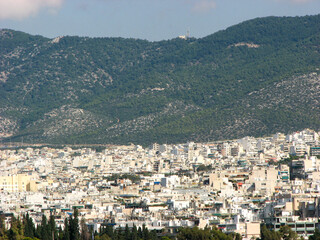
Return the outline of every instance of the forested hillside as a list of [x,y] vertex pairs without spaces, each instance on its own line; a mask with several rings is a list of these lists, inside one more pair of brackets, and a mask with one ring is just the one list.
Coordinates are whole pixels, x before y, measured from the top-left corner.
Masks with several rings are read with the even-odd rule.
[[59,143],[105,143],[126,144],[131,142],[141,144],[168,142],[202,141],[242,137],[248,135],[260,136],[280,131],[285,132],[307,128],[319,129],[320,69],[320,15],[300,17],[271,17],[254,19],[239,24],[201,39],[190,38],[185,40],[179,38],[166,41],[152,42],[137,39],[73,37],[65,36],[51,39],[6,29],[0,30],[0,133],[6,141],[17,141]]

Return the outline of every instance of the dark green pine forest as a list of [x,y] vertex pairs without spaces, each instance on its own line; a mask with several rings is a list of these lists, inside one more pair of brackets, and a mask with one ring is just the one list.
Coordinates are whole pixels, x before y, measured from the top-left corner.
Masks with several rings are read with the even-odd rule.
[[0,135],[4,141],[17,141],[68,144],[78,143],[85,144],[93,143],[122,144],[171,143],[191,141],[208,141],[243,137],[248,135],[261,136],[281,131],[285,133],[308,128],[319,130],[320,96],[320,15],[299,17],[270,17],[253,19],[228,28],[203,38],[176,39],[154,42],[136,39],[110,38],[96,38],[65,36],[52,39],[7,29],[0,30]]

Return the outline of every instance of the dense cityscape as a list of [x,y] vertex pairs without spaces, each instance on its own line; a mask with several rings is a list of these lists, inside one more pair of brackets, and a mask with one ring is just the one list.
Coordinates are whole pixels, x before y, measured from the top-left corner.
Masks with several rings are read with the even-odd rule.
[[109,0],[0,0],[0,240],[320,240],[320,13],[320,1],[312,0],[172,0],[168,1],[130,0],[113,1]]
[[110,226],[114,229],[146,228],[159,236],[175,237],[182,227],[203,229],[214,227],[227,234],[238,233],[244,239],[253,239],[260,238],[262,226],[277,231],[286,226],[305,239],[314,234],[315,230],[318,226],[320,187],[320,147],[319,132],[308,129],[286,135],[281,132],[264,138],[245,137],[241,139],[206,143],[191,142],[172,145],[155,143],[145,148],[139,145],[117,146],[107,146],[101,149],[83,148],[22,147],[14,149],[10,148],[0,150],[1,169],[0,184],[0,208],[6,229],[10,229],[13,217],[23,219],[27,214],[35,225],[40,225],[44,215],[47,219],[53,218],[57,227],[63,229],[67,218],[77,209],[77,214],[82,221],[93,232],[99,233],[103,227]]

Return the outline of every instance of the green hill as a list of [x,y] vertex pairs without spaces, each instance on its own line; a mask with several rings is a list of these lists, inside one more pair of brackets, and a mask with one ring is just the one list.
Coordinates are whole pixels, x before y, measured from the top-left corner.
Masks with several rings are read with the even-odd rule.
[[301,17],[271,17],[254,19],[239,24],[201,39],[174,39],[166,41],[152,42],[134,39],[110,38],[90,38],[65,36],[51,39],[6,29],[0,30],[0,132],[5,140],[56,143],[130,143],[145,144],[153,142],[167,142],[202,141],[241,137],[248,135],[259,136],[280,131],[284,132],[306,128],[319,129],[320,67],[320,15]]

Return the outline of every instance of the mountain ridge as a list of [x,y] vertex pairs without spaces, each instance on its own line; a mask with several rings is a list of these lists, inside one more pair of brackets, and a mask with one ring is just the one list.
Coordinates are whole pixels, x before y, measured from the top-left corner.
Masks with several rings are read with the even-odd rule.
[[[145,40],[116,38],[60,37],[52,39],[9,30],[0,30],[0,132],[6,141],[25,141],[57,143],[105,143],[124,144],[132,142],[142,144],[153,142],[179,142],[189,140],[200,141],[233,138],[249,135],[264,135],[279,131],[299,130],[307,127],[319,130],[318,81],[320,57],[319,50],[320,31],[319,27],[320,15],[300,17],[271,17],[249,20],[203,38],[179,39],[151,42]],[[276,97],[265,98],[274,92]]]

